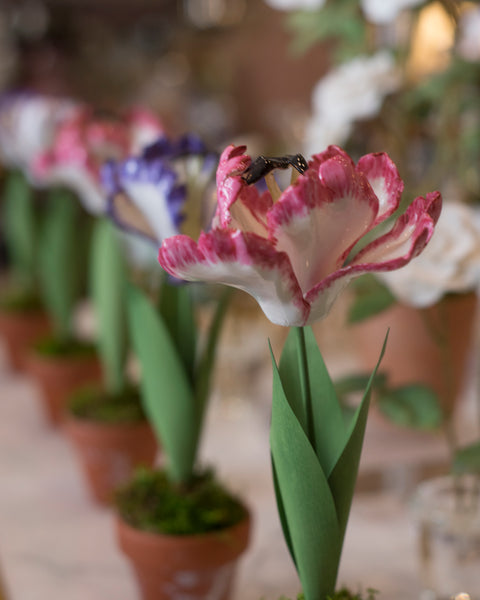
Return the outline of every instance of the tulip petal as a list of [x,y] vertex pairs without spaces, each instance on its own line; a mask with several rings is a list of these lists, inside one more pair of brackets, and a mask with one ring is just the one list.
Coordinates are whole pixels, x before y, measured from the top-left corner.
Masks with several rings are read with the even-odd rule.
[[359,160],[357,165],[356,170],[364,174],[372,187],[379,201],[379,211],[374,226],[383,221],[397,210],[404,189],[404,185],[396,166],[386,153],[373,153],[364,156]]
[[318,320],[327,314],[337,296],[353,278],[367,272],[389,271],[400,268],[408,263],[423,250],[433,234],[435,224],[440,214],[442,200],[439,192],[432,192],[425,197],[417,197],[404,214],[396,222],[392,230],[372,242],[361,251],[350,264],[336,271],[317,284],[306,294],[305,299],[311,305],[311,310],[307,324]]
[[359,252],[351,264],[356,265],[363,263],[379,263],[377,270],[387,271],[399,268],[416,256],[423,250],[433,234],[435,225],[438,219],[441,209],[442,200],[439,192],[433,192],[424,197],[419,197],[415,199],[404,214],[399,217],[390,231],[376,239]]
[[322,280],[330,273],[340,268],[344,263],[351,249],[362,236],[372,228],[377,216],[378,201],[366,179],[362,174],[356,173],[352,162],[338,154],[320,165],[320,179],[314,169],[307,171],[305,176],[298,179],[296,184],[289,187],[270,211],[269,222],[271,238],[276,241],[277,249],[284,251],[289,255],[295,273],[303,291],[307,292],[317,282]]
[[255,185],[247,185],[243,180],[240,175],[249,165],[251,161],[249,156],[243,154],[245,146],[236,147],[231,145],[221,154],[217,175],[217,198],[218,204],[215,223],[222,227],[231,227],[255,233],[263,237],[267,237],[266,215],[273,203],[269,192],[259,193]]
[[226,284],[244,290],[255,298],[268,318],[274,323],[282,325],[303,325],[308,317],[309,307],[305,302],[289,261],[285,253],[276,251],[268,241],[254,234],[231,230],[221,230],[217,229],[201,235],[197,245],[189,236],[175,236],[164,240],[159,252],[159,261],[162,267],[173,276],[190,281],[202,281]]

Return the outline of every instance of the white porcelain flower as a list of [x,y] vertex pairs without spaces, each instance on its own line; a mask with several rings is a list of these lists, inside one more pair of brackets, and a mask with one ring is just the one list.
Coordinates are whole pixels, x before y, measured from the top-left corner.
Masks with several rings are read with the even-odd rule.
[[415,260],[399,270],[377,275],[389,288],[400,301],[416,307],[424,307],[434,304],[446,293],[467,291],[477,288],[480,282],[480,214],[476,208],[459,203],[445,202],[434,235],[424,252]]
[[459,55],[466,60],[471,61],[480,61],[480,7],[474,7],[461,14],[459,25],[459,38],[457,48]]
[[68,119],[63,121],[56,131],[54,138],[46,150],[38,153],[32,165],[32,169],[38,181],[45,186],[63,185],[74,191],[86,209],[93,214],[104,214],[107,203],[106,195],[100,180],[101,166],[110,160],[119,160],[139,151],[139,144],[148,142],[152,143],[163,131],[163,126],[154,116],[139,110],[131,111],[122,117],[96,113],[93,108],[85,105],[81,107]]
[[314,10],[323,6],[326,0],[265,0],[266,3],[273,8],[279,10],[291,11],[292,10]]
[[313,154],[317,149],[333,144],[342,144],[347,138],[355,121],[371,117],[378,113],[382,105],[385,96],[397,89],[400,83],[399,75],[392,55],[386,51],[381,51],[372,56],[360,56],[332,71],[319,81],[313,91],[312,98],[313,114],[306,128],[305,139],[305,154]]
[[384,25],[393,21],[401,11],[418,5],[424,2],[424,0],[361,0],[362,9],[367,19],[371,22],[380,25]]

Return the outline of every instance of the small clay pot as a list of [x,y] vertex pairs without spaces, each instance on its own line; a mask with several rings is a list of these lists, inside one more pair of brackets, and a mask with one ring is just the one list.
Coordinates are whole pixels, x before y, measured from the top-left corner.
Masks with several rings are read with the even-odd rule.
[[10,367],[16,371],[25,370],[26,356],[30,350],[32,345],[35,341],[48,333],[50,329],[49,319],[43,311],[8,311],[2,310],[0,313],[0,334],[4,340]]
[[27,356],[25,365],[26,371],[36,383],[39,389],[47,418],[52,425],[59,425],[64,418],[67,399],[74,391],[86,384],[101,381],[102,374],[101,365],[96,355],[92,354],[84,355],[53,356],[31,351]]
[[102,504],[108,504],[112,502],[115,490],[131,478],[135,469],[141,465],[153,467],[158,449],[158,445],[151,426],[145,421],[130,424],[104,423],[75,417],[68,413],[64,423],[65,430],[76,451],[94,500]]
[[[475,292],[445,296],[436,304],[424,309],[418,309],[398,303],[387,310],[353,327],[358,348],[360,361],[368,371],[372,370],[377,362],[385,335],[390,327],[386,351],[379,370],[388,373],[390,385],[403,385],[413,383],[420,383],[431,387],[438,395],[445,411],[449,413],[453,411],[464,387],[467,362],[471,354],[477,311],[477,297]],[[436,340],[431,331],[440,332],[443,340],[443,348]]]
[[228,600],[231,592],[237,561],[248,545],[250,534],[250,517],[229,528],[214,532],[196,535],[164,535],[143,531],[130,526],[117,515],[116,522],[116,533],[118,542],[121,549],[131,562],[141,591],[141,600],[173,600],[177,598],[187,598],[191,600]]

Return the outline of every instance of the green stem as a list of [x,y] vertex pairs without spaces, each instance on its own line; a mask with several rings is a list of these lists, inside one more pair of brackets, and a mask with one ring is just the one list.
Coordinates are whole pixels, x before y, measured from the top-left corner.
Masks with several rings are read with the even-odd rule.
[[306,345],[305,340],[305,335],[303,327],[296,327],[295,330],[297,334],[297,346],[299,350],[298,355],[298,369],[300,381],[301,394],[304,405],[308,438],[315,449],[316,447],[315,432],[313,414],[313,410],[311,392]]

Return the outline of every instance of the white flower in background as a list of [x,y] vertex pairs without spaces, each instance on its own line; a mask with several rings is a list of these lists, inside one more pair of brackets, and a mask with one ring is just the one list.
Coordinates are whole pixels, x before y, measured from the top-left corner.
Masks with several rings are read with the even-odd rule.
[[52,142],[59,125],[76,111],[73,101],[51,97],[25,93],[3,95],[0,104],[0,159],[7,168],[17,168],[23,170],[29,178],[35,180],[30,168],[35,157],[46,150]]
[[418,307],[427,307],[438,301],[446,293],[467,291],[478,288],[480,281],[480,214],[477,208],[459,203],[445,202],[432,239],[423,253],[404,267],[396,271],[377,274],[378,278],[385,283],[396,297],[406,304]]
[[471,61],[480,61],[480,7],[474,7],[462,13],[459,23],[459,37],[457,45],[457,49],[460,56],[466,60]]
[[267,4],[273,8],[279,10],[291,11],[294,10],[314,10],[320,8],[325,4],[325,0],[265,0],[266,4]]
[[361,0],[362,9],[366,17],[369,21],[378,25],[384,25],[393,21],[398,15],[402,11],[406,9],[411,8],[423,3],[426,0]]
[[389,52],[382,51],[372,56],[360,56],[347,63],[343,64],[329,73],[318,82],[313,91],[312,98],[313,114],[306,127],[305,140],[305,153],[309,155],[314,154],[318,149],[334,144],[340,145],[344,143],[351,131],[353,123],[358,120],[372,117],[378,113],[381,107],[385,96],[398,88],[400,81],[399,75],[393,57]]

